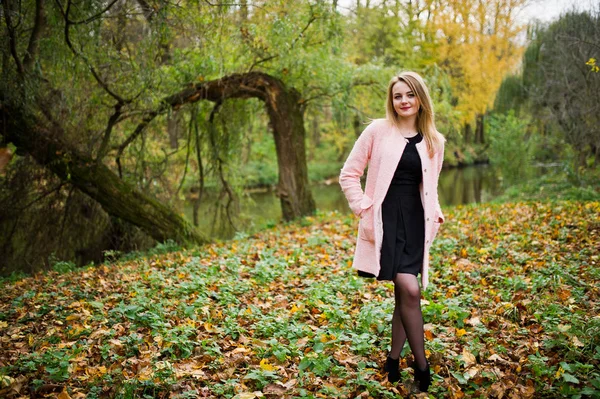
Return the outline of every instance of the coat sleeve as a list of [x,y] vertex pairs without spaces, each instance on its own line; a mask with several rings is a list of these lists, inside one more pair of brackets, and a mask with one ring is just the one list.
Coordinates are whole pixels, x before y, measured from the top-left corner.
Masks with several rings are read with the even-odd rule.
[[[439,175],[440,175],[443,163],[445,147],[443,141],[442,144],[442,150],[437,154],[438,158],[438,164],[437,162],[438,171],[437,169],[438,180],[439,182]],[[439,217],[438,223],[444,223],[445,219],[439,203],[439,197],[436,205],[436,209],[438,213]]]
[[362,211],[361,204],[364,194],[361,187],[360,179],[370,159],[373,143],[373,124],[370,124],[361,134],[355,143],[352,150],[342,168],[339,178],[339,183],[353,213],[359,216]]

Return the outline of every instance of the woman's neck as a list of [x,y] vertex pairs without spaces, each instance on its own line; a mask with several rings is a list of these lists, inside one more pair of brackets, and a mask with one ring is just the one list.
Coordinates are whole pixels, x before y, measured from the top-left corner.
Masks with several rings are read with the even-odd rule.
[[416,122],[416,118],[402,118],[397,121],[397,126],[401,134],[402,132],[403,136],[412,136],[416,133],[418,132],[417,124]]

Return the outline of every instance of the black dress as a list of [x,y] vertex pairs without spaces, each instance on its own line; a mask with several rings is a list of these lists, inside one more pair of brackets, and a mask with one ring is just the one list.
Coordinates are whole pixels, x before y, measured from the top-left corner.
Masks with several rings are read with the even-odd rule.
[[[397,273],[408,273],[417,276],[421,270],[423,261],[425,229],[424,220],[424,212],[421,200],[419,188],[422,181],[422,169],[421,160],[415,145],[423,139],[421,133],[415,136],[408,138],[408,142],[396,169],[395,173],[382,204],[383,237],[382,241],[380,263],[380,270],[377,280],[393,280]],[[365,277],[376,277],[373,275],[359,270],[359,275]]]

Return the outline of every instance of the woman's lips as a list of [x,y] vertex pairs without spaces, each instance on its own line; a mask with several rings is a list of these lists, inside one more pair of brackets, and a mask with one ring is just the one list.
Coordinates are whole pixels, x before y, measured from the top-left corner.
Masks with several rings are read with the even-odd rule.
[[410,107],[401,107],[402,110],[406,110],[412,108]]

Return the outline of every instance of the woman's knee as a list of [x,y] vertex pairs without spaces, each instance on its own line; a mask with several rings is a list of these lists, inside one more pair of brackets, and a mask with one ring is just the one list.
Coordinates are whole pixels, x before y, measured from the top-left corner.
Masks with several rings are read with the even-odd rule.
[[400,295],[401,301],[412,303],[420,304],[420,298],[421,294],[419,285],[415,276],[409,275],[404,275],[398,274],[395,281],[396,286],[396,290]]

